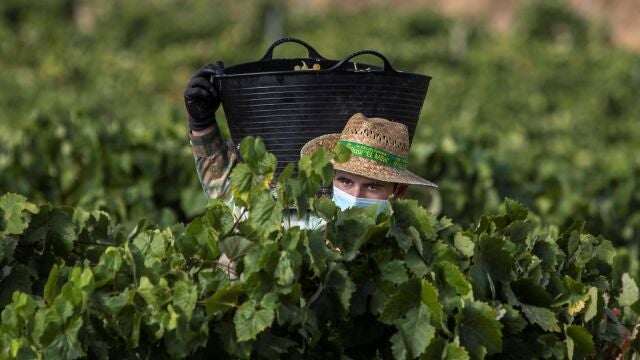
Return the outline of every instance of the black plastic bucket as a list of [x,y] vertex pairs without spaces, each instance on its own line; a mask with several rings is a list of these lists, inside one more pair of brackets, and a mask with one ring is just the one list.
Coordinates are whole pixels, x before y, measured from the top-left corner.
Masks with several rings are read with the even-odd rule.
[[[327,60],[303,40],[284,38],[271,45],[260,61],[234,65],[224,69],[224,74],[215,76],[217,86],[220,91],[222,104],[234,142],[238,144],[244,136],[261,136],[268,150],[276,155],[279,160],[277,174],[288,162],[296,162],[299,158],[299,151],[307,141],[324,134],[341,132],[348,119],[354,114],[360,112],[369,117],[380,117],[403,123],[407,126],[412,140],[431,78],[425,75],[396,71],[383,54],[370,50],[359,51],[339,60]],[[308,51],[308,58],[282,59],[272,59],[273,50],[279,45],[286,42],[295,42],[305,46]],[[379,57],[383,63],[382,67],[350,61],[363,53]],[[319,70],[294,70],[295,66],[313,68],[314,64]]]

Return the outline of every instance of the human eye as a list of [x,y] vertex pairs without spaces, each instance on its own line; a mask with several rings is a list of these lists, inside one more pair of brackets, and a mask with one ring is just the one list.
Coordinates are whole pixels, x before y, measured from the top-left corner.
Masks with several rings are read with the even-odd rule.
[[377,184],[371,184],[367,186],[368,190],[368,191],[373,192],[377,192],[381,190],[382,188],[382,186]]
[[349,179],[345,178],[339,178],[338,180],[342,185],[346,186],[350,186],[354,183]]

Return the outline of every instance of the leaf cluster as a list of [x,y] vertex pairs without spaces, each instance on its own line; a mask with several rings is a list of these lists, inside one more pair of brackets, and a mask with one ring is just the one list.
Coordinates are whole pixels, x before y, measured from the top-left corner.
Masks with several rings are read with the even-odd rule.
[[[226,205],[213,201],[204,214],[188,224],[160,230],[141,221],[129,234],[110,224],[107,214],[45,205],[37,207],[19,195],[7,194],[0,198],[2,213],[3,268],[2,293],[10,292],[10,299],[3,304],[0,342],[3,358],[157,357],[162,358],[203,358],[213,354],[234,358],[311,358],[480,359],[484,357],[566,359],[592,357],[630,356],[639,351],[638,324],[640,313],[637,280],[629,273],[623,257],[606,239],[586,233],[581,222],[562,231],[539,223],[521,204],[507,198],[502,214],[483,216],[475,227],[464,229],[445,218],[437,218],[411,200],[392,201],[389,208],[379,214],[372,208],[341,211],[328,199],[315,195],[332,173],[329,155],[321,151],[300,161],[298,178],[279,177],[275,198],[269,187],[275,164],[258,139],[248,138],[241,145],[246,166],[233,170],[234,194],[246,206],[247,216],[237,219]],[[284,214],[303,203],[324,220],[323,226],[312,229],[284,225]],[[232,281],[217,263],[221,252],[237,262],[238,280]]]

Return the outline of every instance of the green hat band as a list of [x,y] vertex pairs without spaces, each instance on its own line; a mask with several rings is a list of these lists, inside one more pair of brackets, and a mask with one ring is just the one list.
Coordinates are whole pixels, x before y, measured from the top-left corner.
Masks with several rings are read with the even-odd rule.
[[398,156],[382,150],[359,143],[343,140],[339,140],[338,143],[343,145],[350,149],[352,154],[359,157],[375,161],[384,165],[405,171],[408,162],[407,158]]

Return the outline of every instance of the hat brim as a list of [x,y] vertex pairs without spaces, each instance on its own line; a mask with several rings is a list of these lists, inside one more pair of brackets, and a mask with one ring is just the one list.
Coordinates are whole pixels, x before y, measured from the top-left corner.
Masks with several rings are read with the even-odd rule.
[[[347,162],[343,163],[334,163],[334,169],[343,171],[370,178],[375,180],[387,182],[411,185],[416,185],[437,188],[438,186],[432,182],[422,178],[408,170],[397,169],[380,163],[375,161],[357,156],[351,156]],[[320,148],[324,148],[330,153],[336,145],[340,137],[340,133],[334,133],[321,136],[313,139],[306,143],[301,150],[301,155],[310,155]]]

